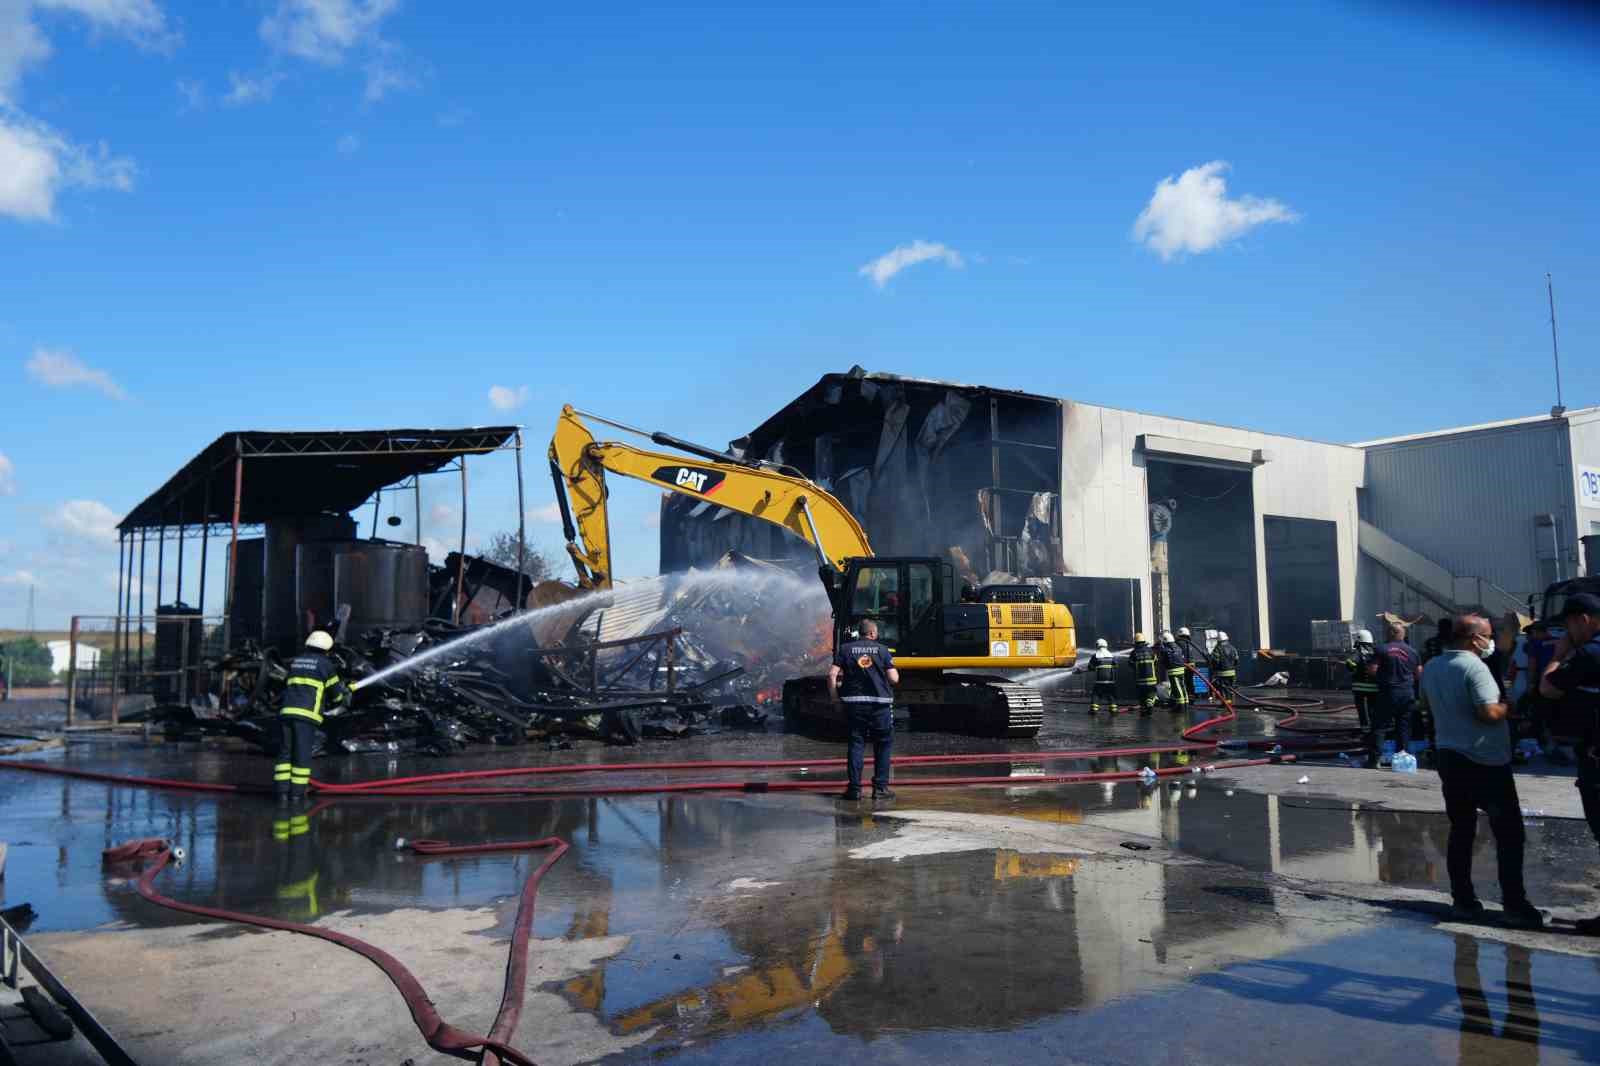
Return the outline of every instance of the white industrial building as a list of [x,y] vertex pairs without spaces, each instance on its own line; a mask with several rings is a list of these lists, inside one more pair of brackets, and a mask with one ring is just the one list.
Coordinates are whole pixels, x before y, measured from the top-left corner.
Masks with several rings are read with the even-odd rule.
[[1521,608],[1554,582],[1582,575],[1585,567],[1600,564],[1600,535],[1600,408],[1591,408],[1366,442],[1366,481],[1360,497],[1360,542],[1364,557],[1355,609],[1364,618],[1379,610],[1431,614],[1447,605],[1481,604],[1496,612]]
[[[53,640],[45,643],[52,659],[52,672],[63,679],[71,668],[73,657],[72,642],[65,640]],[[80,642],[76,650],[76,665],[78,670],[92,670],[97,667],[102,653],[100,649]]]
[[[1582,536],[1600,533],[1600,407],[1354,445],[1320,442],[1011,391],[868,373],[859,369],[826,377],[731,447],[740,454],[783,463],[816,480],[851,507],[880,555],[940,555],[969,575],[1007,573],[1053,580],[1058,598],[1074,604],[1083,637],[1124,638],[1156,621],[1228,629],[1240,648],[1269,647],[1310,652],[1313,620],[1374,620],[1384,610],[1414,618],[1479,603],[1497,612],[1521,607],[1550,582],[1582,573]],[[807,558],[808,549],[772,526],[681,496],[663,501],[662,569],[708,565],[730,548],[766,558]]]

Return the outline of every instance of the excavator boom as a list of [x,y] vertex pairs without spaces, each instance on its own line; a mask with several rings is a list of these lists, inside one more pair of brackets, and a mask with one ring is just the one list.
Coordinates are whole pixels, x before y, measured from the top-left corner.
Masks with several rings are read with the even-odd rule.
[[576,567],[580,584],[587,588],[610,588],[614,567],[610,543],[605,476],[608,472],[644,481],[658,487],[780,525],[814,547],[820,567],[842,572],[848,558],[872,555],[865,532],[843,504],[807,478],[704,448],[660,433],[645,434],[654,442],[692,453],[696,458],[651,451],[616,442],[597,442],[582,419],[603,420],[564,405],[549,451],[558,504],[561,508],[568,551]]

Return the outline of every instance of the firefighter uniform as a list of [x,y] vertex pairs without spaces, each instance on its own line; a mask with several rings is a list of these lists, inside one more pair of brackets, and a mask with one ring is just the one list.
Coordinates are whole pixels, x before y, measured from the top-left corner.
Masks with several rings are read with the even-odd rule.
[[1241,658],[1238,650],[1231,642],[1226,633],[1221,633],[1217,644],[1212,653],[1213,677],[1216,682],[1231,690],[1237,686],[1237,673]]
[[[1378,708],[1379,686],[1377,675],[1377,656],[1370,633],[1358,630],[1353,650],[1344,663],[1352,671],[1351,694],[1358,716],[1359,725],[1363,734],[1376,741],[1375,728]],[[1369,753],[1376,764],[1376,751],[1370,748]]]
[[1142,635],[1136,635],[1134,648],[1129,657],[1129,666],[1133,673],[1138,695],[1141,715],[1150,716],[1157,703],[1157,688],[1158,680],[1156,655]]
[[1104,640],[1100,640],[1089,664],[1090,679],[1092,683],[1091,714],[1098,713],[1103,706],[1113,714],[1118,712],[1116,697],[1116,659],[1108,649]]
[[282,799],[297,799],[305,797],[310,781],[310,760],[315,741],[315,730],[322,725],[324,714],[348,703],[351,693],[338,674],[338,668],[325,652],[333,646],[326,633],[312,633],[304,650],[289,663],[278,722],[279,750],[273,776],[275,792]]
[[1185,710],[1190,704],[1187,679],[1188,664],[1182,650],[1169,634],[1163,634],[1164,639],[1160,647],[1163,671],[1169,682],[1169,697],[1168,706],[1174,710]]

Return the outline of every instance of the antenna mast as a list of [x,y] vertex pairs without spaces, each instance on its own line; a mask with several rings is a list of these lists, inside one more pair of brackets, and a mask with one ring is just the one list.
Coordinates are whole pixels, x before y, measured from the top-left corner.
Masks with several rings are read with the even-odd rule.
[[1566,410],[1563,403],[1557,337],[1556,317],[1553,296],[1553,284],[1550,273],[1547,272],[1547,293],[1549,301],[1552,345],[1557,393],[1557,405],[1551,410],[1552,417],[1560,417],[1565,414]]

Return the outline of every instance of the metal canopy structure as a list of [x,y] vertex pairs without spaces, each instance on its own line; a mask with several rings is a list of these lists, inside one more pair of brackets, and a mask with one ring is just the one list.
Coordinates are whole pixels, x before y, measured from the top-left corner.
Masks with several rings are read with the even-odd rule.
[[[438,472],[463,456],[481,455],[520,445],[518,426],[460,429],[403,429],[325,432],[236,432],[222,435],[137,506],[117,526],[122,532],[237,522],[252,525],[288,515],[322,512],[348,513],[372,497],[378,490],[418,475]],[[235,511],[236,464],[253,461],[240,489]]]
[[[518,495],[519,573],[525,539],[521,430],[516,425],[454,429],[390,429],[343,431],[237,431],[220,436],[119,522],[118,642],[117,657],[120,661],[129,645],[128,618],[143,617],[147,540],[157,539],[155,572],[158,601],[163,587],[166,540],[177,541],[176,603],[183,602],[184,542],[197,537],[201,541],[198,615],[205,611],[208,542],[213,532],[230,536],[224,616],[224,649],[231,648],[231,626],[241,527],[261,526],[273,520],[323,513],[347,514],[394,485],[413,493],[418,539],[421,522],[420,480],[423,475],[458,471],[461,484],[461,556],[465,554],[467,530],[467,457],[515,451]],[[457,611],[464,570],[458,574]],[[135,583],[138,587],[137,616],[133,600]]]

